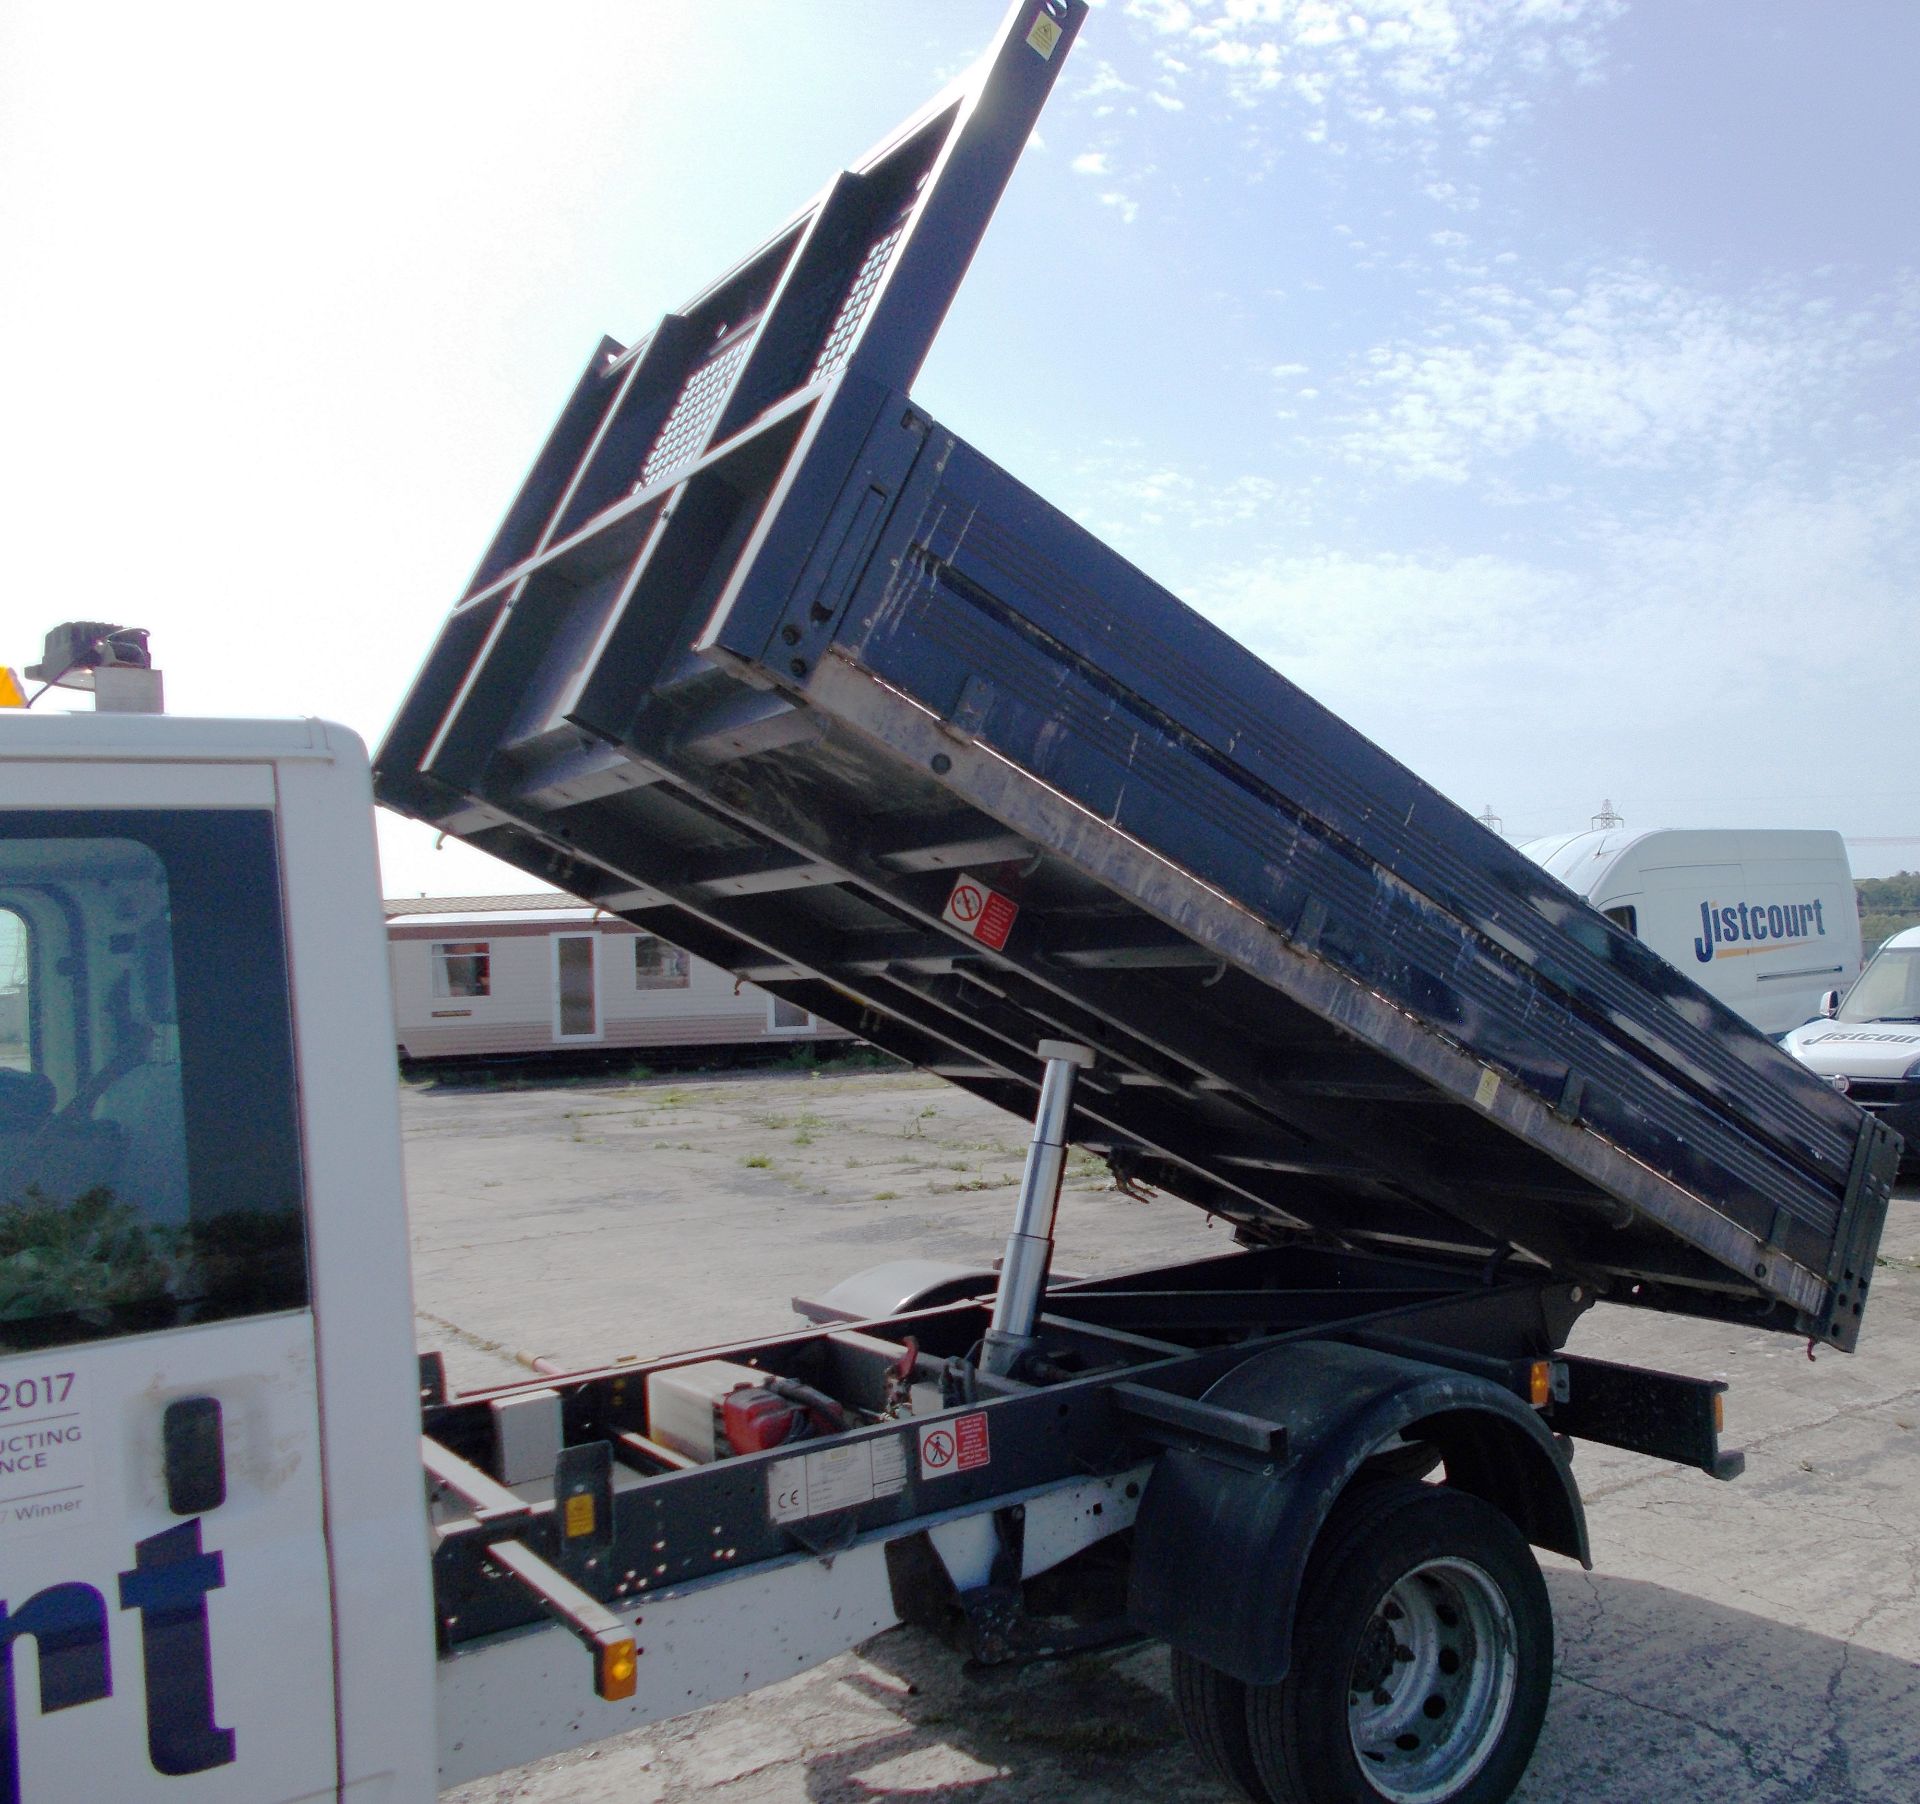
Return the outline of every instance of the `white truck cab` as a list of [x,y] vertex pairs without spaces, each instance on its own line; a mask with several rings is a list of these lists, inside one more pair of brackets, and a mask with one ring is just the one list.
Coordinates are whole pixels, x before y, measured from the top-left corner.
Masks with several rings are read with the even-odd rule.
[[1756,1028],[1777,1038],[1815,1015],[1826,990],[1845,987],[1860,969],[1859,910],[1844,843],[1838,832],[1764,829],[1643,830],[1605,828],[1538,837],[1520,850]]
[[419,1415],[388,998],[364,749],[350,732],[328,725],[7,712],[0,726],[0,1057],[0,1800],[236,1801],[427,1796],[433,1787],[433,1621],[418,1455]]
[[1820,1016],[1789,1033],[1782,1043],[1796,1058],[1905,1137],[1903,1164],[1910,1169],[1920,1161],[1920,926],[1893,935],[1880,948],[1846,995],[1827,998]]

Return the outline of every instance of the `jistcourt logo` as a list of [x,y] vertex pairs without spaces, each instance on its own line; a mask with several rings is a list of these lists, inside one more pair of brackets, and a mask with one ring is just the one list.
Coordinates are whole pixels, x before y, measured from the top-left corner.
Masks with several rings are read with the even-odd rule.
[[[157,1773],[173,1777],[198,1774],[235,1761],[235,1732],[216,1723],[207,1596],[225,1585],[223,1554],[202,1548],[201,1519],[197,1517],[135,1543],[133,1567],[118,1573],[119,1608],[140,1613],[150,1763]],[[113,1694],[106,1601],[100,1589],[82,1582],[62,1582],[43,1589],[13,1608],[0,1600],[0,1804],[22,1804],[13,1659],[16,1642],[30,1637],[37,1649],[39,1710],[44,1714],[107,1699]]]
[[1700,906],[1702,933],[1693,941],[1696,961],[1709,964],[1717,957],[1743,956],[1792,943],[1805,943],[1826,933],[1821,899],[1809,902],[1720,904],[1704,900]]

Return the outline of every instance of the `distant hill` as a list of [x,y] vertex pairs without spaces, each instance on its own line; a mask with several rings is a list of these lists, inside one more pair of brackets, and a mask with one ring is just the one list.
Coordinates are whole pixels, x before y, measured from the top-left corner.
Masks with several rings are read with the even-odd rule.
[[1855,879],[1860,913],[1863,954],[1869,957],[1885,939],[1902,929],[1920,924],[1920,873],[1903,872],[1886,879]]

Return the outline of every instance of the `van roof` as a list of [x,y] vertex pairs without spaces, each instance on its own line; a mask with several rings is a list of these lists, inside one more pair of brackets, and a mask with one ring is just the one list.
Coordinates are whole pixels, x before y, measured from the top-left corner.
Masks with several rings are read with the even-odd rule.
[[1639,851],[1642,868],[1732,863],[1749,858],[1784,860],[1837,860],[1845,865],[1844,839],[1835,830],[1741,828],[1719,829],[1641,829],[1608,828],[1547,835],[1522,843],[1521,852],[1582,895],[1592,894],[1596,883],[1630,852]]

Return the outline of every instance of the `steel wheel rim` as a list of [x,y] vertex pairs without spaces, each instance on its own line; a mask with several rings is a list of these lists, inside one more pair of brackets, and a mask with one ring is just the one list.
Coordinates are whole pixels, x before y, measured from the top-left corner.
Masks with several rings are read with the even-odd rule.
[[1363,1631],[1348,1676],[1348,1727],[1354,1754],[1371,1785],[1393,1804],[1425,1804],[1458,1791],[1487,1763],[1511,1715],[1517,1680],[1517,1639],[1511,1608],[1493,1577],[1472,1561],[1451,1557],[1429,1560],[1409,1570],[1382,1595]]

